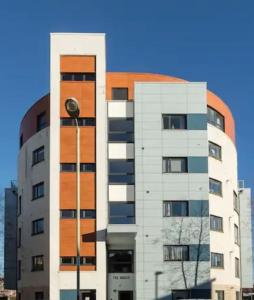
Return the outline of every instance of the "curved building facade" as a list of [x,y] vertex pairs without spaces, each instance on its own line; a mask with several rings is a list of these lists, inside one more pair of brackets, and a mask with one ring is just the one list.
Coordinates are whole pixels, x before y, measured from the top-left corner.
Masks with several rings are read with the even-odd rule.
[[223,101],[207,90],[206,83],[189,82],[177,78],[155,74],[106,72],[104,34],[51,34],[50,95],[46,95],[27,112],[22,121],[20,131],[19,175],[18,182],[18,299],[34,299],[67,300],[76,299],[76,264],[77,260],[76,239],[77,148],[75,122],[65,111],[65,101],[70,98],[78,100],[80,107],[79,123],[80,135],[80,275],[81,299],[117,300],[134,299],[140,300],[161,299],[239,299],[241,290],[240,229],[237,177],[237,154],[235,144],[235,125],[231,112]]

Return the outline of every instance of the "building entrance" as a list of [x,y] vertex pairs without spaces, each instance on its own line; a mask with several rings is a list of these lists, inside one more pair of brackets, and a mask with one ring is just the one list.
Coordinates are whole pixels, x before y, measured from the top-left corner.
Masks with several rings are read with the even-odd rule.
[[118,298],[118,300],[133,300],[133,291],[119,291]]

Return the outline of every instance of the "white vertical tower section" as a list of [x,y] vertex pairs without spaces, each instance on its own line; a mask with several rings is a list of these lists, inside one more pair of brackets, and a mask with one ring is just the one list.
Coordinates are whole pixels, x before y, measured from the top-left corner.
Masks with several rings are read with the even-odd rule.
[[[76,273],[67,271],[59,272],[59,255],[60,251],[59,246],[60,242],[59,219],[59,198],[60,192],[59,188],[60,170],[59,166],[60,158],[60,55],[92,55],[96,56],[96,162],[98,167],[96,173],[96,195],[97,217],[96,229],[99,236],[104,236],[106,227],[107,217],[107,159],[106,128],[107,122],[105,94],[105,73],[106,69],[105,62],[105,34],[94,34],[52,33],[51,38],[50,69],[50,92],[51,96],[50,107],[50,188],[50,213],[50,243],[49,247],[50,259],[50,300],[59,300],[60,289],[76,289]],[[81,272],[81,289],[96,289],[96,299],[101,300],[106,300],[106,244],[103,238],[96,243],[97,253],[97,270],[93,271]]]

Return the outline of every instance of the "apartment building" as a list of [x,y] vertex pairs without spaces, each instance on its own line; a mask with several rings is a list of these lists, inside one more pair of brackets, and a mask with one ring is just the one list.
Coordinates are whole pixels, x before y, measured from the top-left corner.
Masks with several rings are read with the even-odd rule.
[[[227,105],[217,96],[208,90],[205,82],[190,82],[169,76],[154,74],[106,72],[105,34],[75,34],[51,33],[50,93],[39,100],[28,110],[21,123],[18,181],[18,241],[17,257],[18,299],[33,299],[68,300],[77,299],[76,292],[77,251],[76,246],[77,188],[76,171],[80,168],[80,277],[81,299],[104,300],[201,299],[241,299],[241,263],[240,234],[239,199],[234,119]],[[69,99],[78,101],[80,108],[78,123],[80,130],[80,165],[77,169],[77,149],[75,120],[66,112],[65,103]],[[244,228],[250,233],[251,224]]]

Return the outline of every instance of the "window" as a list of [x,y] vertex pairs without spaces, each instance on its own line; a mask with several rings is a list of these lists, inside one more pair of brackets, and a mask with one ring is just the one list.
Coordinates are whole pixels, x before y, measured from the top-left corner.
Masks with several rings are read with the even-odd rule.
[[222,115],[218,112],[210,107],[208,107],[208,112],[207,110],[208,118],[208,123],[209,123],[215,126],[223,131],[224,131],[224,116]]
[[233,192],[233,196],[234,210],[239,213],[240,209],[239,204],[239,200],[236,192]]
[[112,88],[112,100],[128,100],[128,88]]
[[32,235],[35,235],[40,234],[44,232],[44,219],[42,218],[40,219],[39,219],[32,221]]
[[40,271],[44,270],[44,259],[43,255],[39,255],[37,256],[33,256],[32,259],[32,271]]
[[[60,171],[63,172],[76,172],[76,163],[61,163],[60,166]],[[80,166],[80,172],[95,172],[96,170],[96,164],[94,163],[81,163]]]
[[222,183],[220,181],[210,178],[209,179],[209,192],[216,195],[222,196]]
[[109,205],[109,223],[112,224],[134,224],[135,222],[135,206],[133,202],[110,202]]
[[235,223],[234,225],[234,238],[235,244],[238,244],[239,246],[239,229],[237,225]]
[[134,123],[133,118],[110,118],[108,122],[108,141],[111,142],[118,142],[133,143],[134,141]]
[[96,81],[96,73],[61,73],[61,80],[64,81]]
[[60,171],[63,172],[76,172],[76,164],[74,163],[61,163],[60,166]]
[[177,158],[179,157],[164,157],[163,160],[163,173],[186,173],[188,172],[187,167],[187,158],[183,157]]
[[110,159],[109,162],[109,184],[134,184],[134,160],[132,159],[127,160],[119,159]]
[[185,299],[189,299],[191,295],[190,296],[190,291],[188,290],[172,290],[172,300]]
[[19,143],[20,149],[22,147],[23,143],[23,134],[21,134],[20,137]]
[[[81,126],[95,126],[96,124],[96,119],[94,118],[78,118],[78,125]],[[71,118],[61,118],[61,126],[76,126],[76,122],[75,119]]]
[[211,253],[211,267],[216,268],[224,268],[224,255],[219,253]]
[[189,246],[183,245],[167,245],[165,246],[164,247],[164,261],[188,261],[189,259]]
[[81,163],[80,166],[80,172],[96,172],[96,164],[94,163]]
[[43,129],[47,126],[46,117],[46,113],[44,112],[40,114],[37,117],[37,131],[39,131]]
[[164,201],[163,204],[163,216],[166,217],[173,217],[188,216],[188,201]]
[[42,292],[35,292],[35,300],[43,300],[44,298],[44,293]]
[[80,265],[95,265],[96,263],[96,257],[80,257]]
[[41,147],[33,151],[33,165],[34,165],[44,160],[44,146]]
[[21,300],[21,293],[19,291],[17,294],[17,300]]
[[61,210],[60,213],[60,217],[63,219],[71,219],[76,218],[76,210],[70,210],[66,209],[68,210],[64,209],[66,210]]
[[21,215],[22,203],[22,197],[21,194],[18,198],[18,206],[17,204],[18,208],[18,216]]
[[85,210],[81,210],[80,213],[80,218],[83,219],[95,219],[96,217],[96,212],[95,210],[91,210],[87,209]]
[[235,258],[235,277],[239,278],[240,276],[240,262],[238,258]]
[[33,196],[33,200],[40,198],[44,196],[44,182],[40,182],[42,183],[39,183],[33,186],[32,191]]
[[236,300],[240,300],[240,292],[238,291],[236,291]]
[[162,115],[163,125],[163,129],[187,129],[187,122],[186,115],[178,115],[168,114],[164,114]]
[[21,260],[18,260],[17,267],[17,280],[21,280]]
[[133,271],[133,251],[131,250],[109,250],[108,253],[108,269],[109,273],[132,273]]
[[19,249],[21,246],[21,228],[18,228],[18,233],[17,246]]
[[219,231],[222,232],[223,230],[223,218],[213,215],[211,215],[210,218],[210,229],[215,231]]
[[221,146],[218,145],[209,141],[209,156],[214,158],[218,160],[221,160]]
[[64,257],[60,257],[60,264],[63,265],[76,265],[76,257],[72,256],[66,256]]
[[224,300],[224,291],[222,290],[217,290],[215,291],[216,295],[216,300]]

